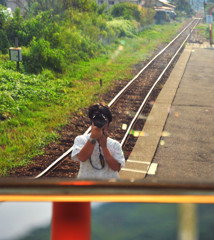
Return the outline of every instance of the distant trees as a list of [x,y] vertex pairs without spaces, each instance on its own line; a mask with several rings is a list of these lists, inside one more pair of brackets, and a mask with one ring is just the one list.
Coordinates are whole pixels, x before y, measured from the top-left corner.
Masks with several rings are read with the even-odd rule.
[[0,5],[0,51],[5,54],[6,53],[7,53],[9,45],[9,43],[6,32],[5,33],[4,27],[6,23],[9,18],[9,14],[6,9],[7,8],[2,5]]
[[7,6],[6,1],[7,0],[0,0],[0,4],[4,6]]
[[153,19],[154,21],[155,12],[153,9],[149,8],[144,8],[140,7],[137,5],[132,3],[124,2],[125,3],[116,4],[112,7],[111,14],[114,17],[121,17],[125,19],[131,20],[133,19],[140,23],[142,25],[146,25],[152,23]]
[[176,7],[176,11],[180,12],[184,12],[189,16],[191,16],[194,12],[189,3],[189,1],[185,0],[171,0],[172,4],[174,4]]
[[16,9],[12,16],[8,15],[5,7],[0,7],[0,51],[5,54],[10,46],[14,46],[15,37],[18,37],[19,44],[22,48],[23,64],[25,71],[32,73],[39,73],[44,68],[58,72],[64,72],[68,65],[82,60],[86,61],[102,52],[105,52],[106,46],[116,41],[118,37],[135,37],[140,26],[147,25],[153,22],[155,13],[154,10],[141,8],[137,4],[127,3],[116,4],[110,12],[104,13],[93,0],[29,0],[26,10],[22,16],[19,8]]
[[62,14],[62,13],[70,8],[77,9],[80,11],[90,11],[95,9],[96,8],[96,4],[95,1],[91,0],[48,0],[29,0],[28,3],[28,11],[34,9],[34,12],[37,13],[41,11],[47,11],[51,9],[52,9],[54,14]]

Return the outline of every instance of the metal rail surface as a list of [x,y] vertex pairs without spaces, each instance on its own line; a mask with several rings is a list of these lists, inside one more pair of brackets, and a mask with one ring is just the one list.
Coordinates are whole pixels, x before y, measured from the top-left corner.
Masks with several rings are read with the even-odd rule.
[[200,20],[195,24],[194,28],[191,31],[187,36],[179,48],[169,62],[165,68],[159,76],[158,78],[150,89],[148,93],[145,98],[140,107],[136,113],[132,121],[127,129],[127,130],[121,142],[121,146],[124,146],[126,140],[128,136],[130,131],[140,114],[147,101],[151,94],[157,84],[161,79],[164,74],[180,51],[190,36],[193,30],[198,24],[198,23]]
[[[183,41],[178,49],[169,62],[150,89],[147,94],[142,103],[128,127],[120,144],[121,144],[122,148],[125,143],[131,129],[136,121],[147,101],[152,92],[157,84],[161,79],[164,74],[180,51],[190,36],[193,30],[198,24],[201,19],[199,18],[194,18],[188,25],[164,48],[148,63],[144,66],[134,78],[119,92],[111,101],[107,106],[112,107],[118,100],[127,90],[137,78],[141,75],[144,70],[148,68],[148,66],[152,63],[163,53],[168,49],[170,45],[176,41],[182,33],[186,31],[194,22],[196,22],[189,32],[184,41]],[[34,178],[37,179],[45,175],[49,172],[55,167],[62,161],[71,154],[72,150],[73,150],[73,146],[69,149],[51,164],[43,171],[38,175]],[[90,132],[91,128],[92,127],[89,127],[84,134],[88,134]]]

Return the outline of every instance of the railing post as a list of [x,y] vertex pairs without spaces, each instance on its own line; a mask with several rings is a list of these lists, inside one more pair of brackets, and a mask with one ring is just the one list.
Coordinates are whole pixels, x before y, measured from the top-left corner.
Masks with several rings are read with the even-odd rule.
[[198,225],[197,208],[197,204],[193,204],[188,203],[184,204],[179,204],[179,221],[178,236],[178,240],[198,240]]

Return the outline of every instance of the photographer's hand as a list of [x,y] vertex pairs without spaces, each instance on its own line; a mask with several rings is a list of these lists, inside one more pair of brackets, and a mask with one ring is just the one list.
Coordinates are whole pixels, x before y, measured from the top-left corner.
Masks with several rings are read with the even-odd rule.
[[103,134],[102,129],[95,126],[94,127],[94,123],[92,123],[91,129],[91,133],[90,137],[97,140],[101,138]]
[[102,129],[102,135],[99,139],[99,143],[101,147],[106,147],[107,145],[107,139],[109,136],[108,130],[108,126],[106,124]]
[[[81,150],[78,155],[78,159],[83,162],[84,162],[89,159],[89,156],[90,158],[92,154],[95,146],[94,142],[93,144],[90,140],[88,140],[84,147]],[[102,136],[103,134],[102,129],[98,128],[99,127],[94,126],[93,122],[91,128],[91,133],[90,137],[96,140],[99,140]]]

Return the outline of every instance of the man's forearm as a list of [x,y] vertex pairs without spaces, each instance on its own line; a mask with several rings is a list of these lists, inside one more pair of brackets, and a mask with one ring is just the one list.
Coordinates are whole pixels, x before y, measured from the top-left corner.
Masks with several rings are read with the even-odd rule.
[[87,161],[91,156],[93,152],[95,144],[92,143],[88,140],[84,147],[82,148],[78,155],[78,159],[83,162]]
[[109,151],[107,147],[102,147],[103,153],[106,160],[110,168],[115,171],[119,171],[121,167],[121,164],[117,162],[117,160],[113,158],[113,157]]

